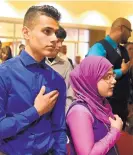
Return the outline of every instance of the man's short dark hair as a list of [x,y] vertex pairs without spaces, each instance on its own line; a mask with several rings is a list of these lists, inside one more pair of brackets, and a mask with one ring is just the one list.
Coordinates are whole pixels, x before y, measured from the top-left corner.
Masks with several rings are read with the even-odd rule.
[[24,44],[20,44],[19,47],[19,49],[23,47],[25,47],[25,45]]
[[67,35],[67,34],[64,28],[60,26],[59,27],[59,28],[57,32],[56,33],[56,37],[60,39],[65,39]]
[[28,26],[26,27],[30,28],[35,25],[36,21],[35,20],[38,16],[43,15],[45,15],[54,19],[57,21],[59,21],[61,17],[61,15],[58,11],[57,9],[52,6],[48,5],[45,5],[41,6],[33,6],[28,9],[24,17],[23,27],[24,26]]

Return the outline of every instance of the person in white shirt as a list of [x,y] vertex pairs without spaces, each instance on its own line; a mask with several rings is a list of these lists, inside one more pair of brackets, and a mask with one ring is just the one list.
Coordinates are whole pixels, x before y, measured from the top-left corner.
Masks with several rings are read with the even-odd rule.
[[62,45],[63,42],[66,37],[66,35],[67,35],[65,30],[60,26],[58,31],[57,31],[56,35],[58,39],[58,43],[56,49],[53,53],[52,57],[48,58],[48,56],[45,60],[46,64],[47,64],[57,72],[64,78],[66,84],[67,92],[66,107],[66,113],[73,100],[73,91],[69,83],[69,75],[73,68],[72,67],[69,61],[62,58],[58,56],[58,54]]

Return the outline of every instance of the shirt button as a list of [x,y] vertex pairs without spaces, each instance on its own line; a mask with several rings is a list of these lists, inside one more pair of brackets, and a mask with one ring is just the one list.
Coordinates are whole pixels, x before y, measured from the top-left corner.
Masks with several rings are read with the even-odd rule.
[[39,78],[39,74],[36,74],[35,77],[38,78]]

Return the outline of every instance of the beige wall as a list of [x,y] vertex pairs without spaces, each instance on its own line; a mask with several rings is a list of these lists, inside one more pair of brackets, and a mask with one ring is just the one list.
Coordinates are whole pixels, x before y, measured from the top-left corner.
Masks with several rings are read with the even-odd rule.
[[90,30],[90,41],[89,45],[90,47],[95,43],[98,41],[102,40],[103,39],[104,39],[106,32],[102,30]]

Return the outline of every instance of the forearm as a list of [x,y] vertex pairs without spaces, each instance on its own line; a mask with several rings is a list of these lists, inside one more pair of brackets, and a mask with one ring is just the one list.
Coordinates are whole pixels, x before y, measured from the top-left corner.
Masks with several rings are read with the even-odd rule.
[[118,139],[119,139],[120,135],[120,131],[117,130],[119,129],[114,128],[113,127],[104,138],[94,144],[93,148],[92,148],[90,153],[88,154],[91,155],[105,155],[115,144]]
[[11,117],[6,117],[6,114],[0,121],[0,139],[3,139],[8,138],[14,136],[18,133],[26,128],[26,127],[39,118],[39,116],[35,108],[33,107],[30,108],[25,111],[18,114],[15,114]]
[[[76,152],[79,155],[104,155],[113,147],[120,135],[120,132],[116,129],[112,128],[107,134],[107,135],[97,142],[96,143],[94,137],[95,137],[94,133],[93,124],[93,119],[91,114],[89,114],[85,108],[86,107],[80,106],[75,106],[69,113],[67,117],[67,121],[71,134]],[[77,137],[78,134],[78,139]],[[100,132],[99,133],[100,135]]]

